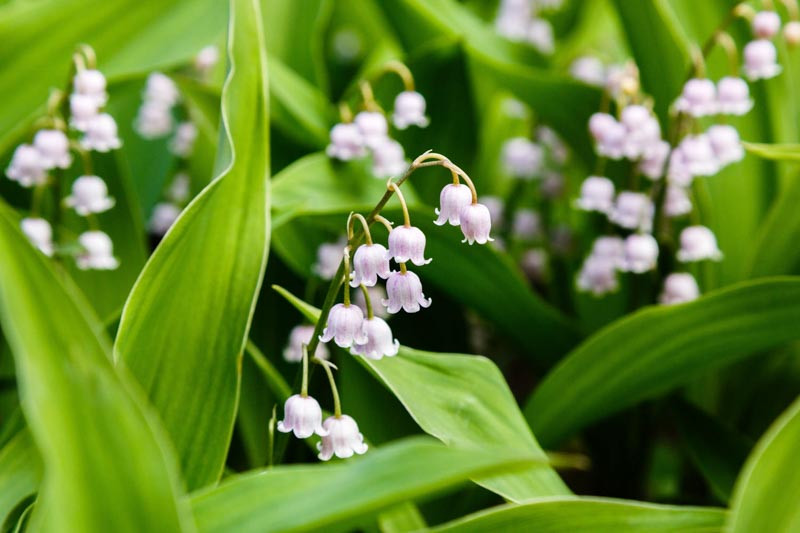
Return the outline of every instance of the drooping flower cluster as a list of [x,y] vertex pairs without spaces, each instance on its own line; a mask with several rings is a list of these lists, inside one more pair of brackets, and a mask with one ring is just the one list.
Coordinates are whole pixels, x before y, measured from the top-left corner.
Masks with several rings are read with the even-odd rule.
[[[90,48],[84,46],[74,57],[76,70],[67,92],[56,91],[51,96],[48,106],[48,116],[40,121],[47,123],[48,127],[38,130],[30,143],[21,144],[15,150],[6,172],[7,177],[21,186],[42,191],[52,185],[58,195],[58,182],[63,179],[64,172],[73,166],[73,151],[79,154],[84,172],[72,183],[70,195],[58,200],[82,217],[87,217],[91,230],[78,236],[76,261],[79,268],[104,270],[117,268],[118,262],[113,255],[113,245],[109,236],[98,229],[94,216],[113,208],[115,201],[109,194],[105,181],[91,172],[91,151],[106,152],[121,147],[116,122],[112,116],[102,111],[108,100],[105,75],[94,68],[95,56]],[[44,192],[36,192],[33,196],[32,214],[21,221],[21,229],[35,247],[50,257],[60,249],[53,240],[54,233],[50,221],[38,214],[40,209],[39,199]],[[67,97],[69,101],[69,115],[64,118],[59,110]]]
[[[350,120],[349,109],[343,105],[343,122],[334,125],[330,133],[330,143],[325,150],[329,157],[344,161],[359,159],[372,155],[372,172],[376,178],[386,178],[402,174],[409,167],[401,144],[389,135],[389,121],[374,98],[370,84],[365,81],[360,85],[365,107]],[[388,62],[383,72],[393,72],[399,75],[406,88],[395,97],[391,119],[393,126],[399,130],[404,130],[411,126],[426,128],[430,121],[426,115],[426,102],[424,96],[414,89],[413,77],[405,65],[397,62]]]
[[542,54],[553,54],[555,46],[553,28],[550,22],[542,16],[545,11],[551,11],[560,9],[564,0],[501,0],[495,20],[495,28],[499,34],[511,40],[519,42],[525,42],[529,44]]
[[[378,301],[389,315],[404,311],[411,314],[431,306],[431,299],[425,297],[419,275],[407,269],[407,262],[419,267],[430,264],[431,259],[425,257],[426,237],[421,229],[411,225],[410,215],[400,186],[414,171],[425,166],[443,166],[451,172],[454,181],[444,187],[440,195],[440,206],[435,211],[437,225],[448,224],[461,227],[465,242],[482,244],[490,241],[491,219],[488,207],[478,202],[474,184],[464,171],[440,154],[425,153],[412,162],[406,174],[396,182],[390,179],[387,185],[387,192],[379,205],[383,206],[392,194],[398,197],[403,213],[403,224],[397,227],[379,214],[373,213],[370,219],[352,212],[346,224],[346,238],[334,243],[323,244],[318,251],[318,261],[313,270],[333,283],[330,294],[336,294],[341,283],[344,288],[343,302],[332,305],[328,311],[320,337],[313,338],[322,321],[315,326],[299,325],[292,330],[284,355],[285,360],[304,363],[304,380],[301,393],[286,400],[284,418],[278,425],[278,431],[293,432],[299,438],[306,438],[315,433],[321,438],[319,458],[326,461],[334,455],[341,458],[363,453],[368,449],[354,419],[342,413],[331,364],[326,360],[331,356],[323,343],[332,342],[354,355],[376,360],[397,355],[400,346],[387,321],[373,310],[373,301]],[[325,367],[334,397],[334,415],[322,422],[321,406],[307,394],[307,362],[311,351],[315,352],[312,360]],[[388,230],[388,247],[373,240],[370,224],[373,220],[380,223]],[[350,287],[359,288],[363,305],[351,303]],[[353,249],[358,239],[355,234],[356,221],[362,225],[364,242]],[[378,284],[379,278],[387,281],[385,293]],[[398,270],[392,270],[392,261],[397,265]]]

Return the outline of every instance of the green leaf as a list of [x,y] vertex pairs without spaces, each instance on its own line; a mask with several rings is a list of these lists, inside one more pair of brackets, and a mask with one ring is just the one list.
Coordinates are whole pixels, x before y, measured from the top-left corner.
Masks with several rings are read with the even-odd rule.
[[800,144],[770,144],[743,142],[742,144],[746,151],[758,157],[770,160],[783,161],[800,161]]
[[[3,67],[0,77],[0,98],[4,103],[0,116],[0,153],[5,152],[44,107],[51,88],[65,86],[70,67],[72,54],[79,43],[87,43],[94,47],[98,56],[99,68],[111,79],[175,65],[187,61],[204,46],[214,41],[224,29],[224,3],[216,0],[181,1],[177,0],[148,0],[137,2],[122,0],[45,0],[34,2],[13,2],[0,6],[0,35],[4,36],[3,46],[0,50],[0,63]],[[19,80],[25,80],[25,90],[19,90]]]
[[41,481],[42,471],[41,459],[28,430],[22,430],[0,450],[0,503],[0,524],[5,522],[14,508],[26,497],[36,492]]
[[269,470],[253,472],[232,477],[213,489],[202,491],[192,496],[192,503],[199,530],[206,533],[236,531],[241,533],[300,530],[317,530],[334,531],[349,530],[358,519],[372,516],[394,504],[439,492],[464,482],[469,478],[493,472],[507,471],[525,467],[538,460],[538,456],[505,450],[488,453],[484,451],[449,448],[423,437],[403,440],[369,452],[364,456],[330,464],[280,466]]
[[800,508],[797,504],[797,496],[800,491],[800,470],[796,467],[797,459],[797,444],[800,440],[800,399],[798,399],[778,418],[761,438],[748,459],[737,480],[726,530],[732,533],[759,531],[797,531],[800,527]]
[[721,530],[725,515],[723,509],[661,505],[624,500],[588,498],[548,498],[520,505],[506,505],[478,512],[433,529],[437,532],[506,531],[535,531],[539,533],[573,533],[577,532],[596,533],[623,533],[656,532],[709,533]]
[[704,373],[754,353],[800,337],[797,324],[800,319],[800,278],[775,278],[766,280],[744,283],[708,294],[693,302],[677,306],[650,307],[615,322],[592,336],[560,362],[543,380],[525,408],[525,414],[538,438],[546,445],[554,445],[588,424],[647,398],[654,397]]
[[15,356],[20,395],[26,419],[43,461],[45,477],[32,521],[41,528],[88,532],[119,531],[176,531],[190,529],[180,497],[177,472],[158,421],[123,368],[114,369],[111,364],[109,343],[103,334],[101,325],[88,309],[77,288],[53,270],[48,260],[33,248],[19,230],[17,216],[4,204],[0,204],[0,255],[5,258],[0,264],[0,323]]
[[268,99],[265,50],[257,0],[238,0],[232,3],[229,45],[230,67],[222,98],[222,113],[226,136],[222,139],[216,166],[222,173],[191,202],[156,250],[137,281],[123,311],[114,354],[132,370],[160,414],[178,452],[187,486],[192,489],[214,482],[221,475],[235,417],[239,386],[239,365],[265,266],[269,239],[269,216]]

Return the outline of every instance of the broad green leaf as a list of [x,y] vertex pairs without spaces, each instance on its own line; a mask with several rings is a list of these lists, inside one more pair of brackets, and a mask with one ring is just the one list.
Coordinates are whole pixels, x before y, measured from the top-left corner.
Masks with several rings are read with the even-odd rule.
[[797,504],[797,496],[800,491],[800,471],[797,467],[797,444],[800,440],[800,399],[798,399],[779,417],[761,438],[752,452],[740,474],[735,488],[726,530],[733,533],[759,531],[792,532],[800,529],[800,508]]
[[123,311],[114,356],[125,363],[136,376],[163,419],[177,451],[187,485],[191,490],[216,481],[221,475],[235,417],[239,386],[239,365],[265,266],[269,239],[269,216],[268,99],[265,52],[258,0],[238,0],[232,3],[228,50],[230,66],[222,97],[222,114],[225,131],[217,158],[218,177],[191,202],[156,250],[137,281]]
[[716,418],[687,403],[681,403],[674,408],[677,425],[690,457],[705,478],[717,498],[725,504],[729,501],[737,475],[752,445],[749,439],[726,425]]
[[[0,77],[0,100],[4,102],[0,115],[0,153],[5,152],[36,115],[43,110],[51,87],[61,87],[66,84],[73,52],[79,43],[88,43],[96,49],[100,70],[111,78],[172,66],[188,60],[205,45],[213,42],[224,29],[225,11],[224,3],[216,0],[146,0],[135,2],[127,0],[43,0],[35,2],[13,2],[0,6],[0,35],[4,35],[4,43],[0,53],[0,63],[3,67]],[[20,91],[20,80],[25,80],[25,89]]]
[[797,324],[800,319],[800,278],[773,278],[766,280],[744,283],[708,294],[689,304],[646,308],[613,323],[592,336],[560,362],[543,380],[525,407],[525,414],[538,438],[546,445],[554,445],[588,424],[647,398],[656,396],[707,372],[757,352],[800,337]]
[[22,404],[26,419],[43,461],[45,476],[32,520],[40,528],[88,532],[119,531],[176,531],[192,529],[184,513],[176,469],[158,421],[123,367],[114,369],[111,363],[109,341],[102,335],[100,325],[81,299],[77,288],[66,279],[60,280],[47,259],[32,247],[18,229],[18,219],[5,204],[0,206],[0,255],[5,258],[0,264],[0,322],[14,354]]
[[800,161],[800,144],[771,144],[744,142],[742,144],[746,151],[758,157],[771,160],[782,161]]
[[433,494],[462,483],[471,477],[523,468],[538,460],[538,456],[506,450],[489,453],[472,449],[466,450],[446,447],[425,437],[416,437],[394,443],[377,450],[370,450],[364,456],[330,464],[280,466],[270,470],[253,472],[232,477],[215,488],[193,494],[192,505],[199,530],[203,532],[257,532],[311,530],[341,531],[350,529],[358,519],[372,516],[395,504]]
[[688,533],[709,533],[721,530],[725,516],[723,509],[661,505],[625,500],[586,497],[582,498],[547,498],[520,505],[506,505],[478,512],[433,529],[437,532],[461,532],[490,531],[494,532],[533,531],[540,533],[603,533],[675,532]]
[[41,459],[28,430],[22,430],[0,450],[0,524],[4,523],[13,509],[26,497],[36,492],[41,481],[42,471]]

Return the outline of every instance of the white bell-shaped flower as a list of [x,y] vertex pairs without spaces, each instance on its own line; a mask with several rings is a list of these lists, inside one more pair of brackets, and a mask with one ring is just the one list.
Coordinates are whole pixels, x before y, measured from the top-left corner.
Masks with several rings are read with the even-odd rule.
[[590,133],[596,142],[596,150],[600,155],[614,159],[618,159],[623,157],[625,150],[625,143],[627,135],[627,131],[624,125],[616,121],[614,117],[606,113],[595,113],[590,117],[589,126]]
[[100,106],[95,98],[89,95],[77,94],[72,94],[70,97],[70,126],[79,131],[85,131],[88,126],[89,121],[99,113]]
[[47,176],[46,167],[41,154],[34,146],[27,144],[22,144],[17,147],[6,170],[6,174],[11,181],[16,181],[23,187],[30,187],[43,184],[47,182]]
[[355,117],[354,122],[362,136],[365,144],[368,148],[373,149],[385,141],[388,135],[388,124],[386,118],[382,113],[374,111],[361,111]]
[[658,180],[664,173],[664,166],[670,153],[670,146],[668,142],[662,140],[658,140],[647,148],[643,157],[640,161],[638,166],[639,170],[643,175],[652,180]]
[[526,32],[526,40],[539,52],[546,55],[550,55],[554,52],[555,44],[554,33],[552,25],[548,20],[539,17],[530,19]]
[[506,141],[502,148],[502,159],[504,167],[511,176],[520,179],[528,180],[534,178],[541,170],[544,159],[544,154],[542,148],[528,139],[523,137],[516,137]]
[[719,163],[723,166],[740,161],[744,158],[745,154],[737,129],[730,125],[713,125],[706,131],[715,156]]
[[372,171],[375,177],[382,178],[386,178],[401,175],[407,170],[409,165],[406,159],[402,145],[398,142],[387,137],[375,145],[372,152],[373,162]]
[[33,141],[33,146],[39,151],[43,165],[48,169],[59,168],[68,169],[72,162],[72,157],[69,150],[69,141],[65,133],[59,130],[45,129],[37,132]]
[[460,223],[459,215],[461,208],[471,204],[472,196],[471,191],[467,185],[460,184],[449,184],[444,187],[440,194],[440,208],[435,208],[435,214],[439,217],[433,222],[440,226],[446,223],[457,227]]
[[[367,287],[367,291],[372,307],[374,316],[377,316],[384,319],[390,316],[390,315],[384,306],[380,305],[383,300],[387,298],[386,290],[382,285],[377,284],[371,287]],[[353,299],[353,303],[359,307],[366,316],[367,314],[367,309],[366,300],[362,290],[354,292]]]
[[665,193],[664,206],[664,212],[667,217],[678,217],[690,213],[693,206],[688,194],[685,188],[675,185],[668,185]]
[[[315,328],[313,325],[298,325],[291,330],[287,346],[283,349],[283,357],[288,362],[301,362],[303,358],[303,352],[312,339]],[[312,357],[324,360],[329,360],[329,352],[326,345],[320,342],[317,347]]]
[[328,342],[332,340],[339,346],[343,348],[349,348],[355,343],[362,343],[366,342],[366,338],[363,333],[362,328],[362,324],[364,317],[362,310],[358,307],[354,305],[347,305],[340,303],[333,306],[330,310],[326,326],[320,338],[321,342]]
[[710,79],[704,79],[694,78],[688,80],[684,85],[681,96],[677,100],[675,106],[677,110],[694,117],[702,117],[716,114],[718,110],[716,88],[715,84]]
[[338,123],[332,128],[330,134],[330,144],[326,147],[326,152],[329,157],[335,158],[344,161],[348,161],[366,156],[367,152],[364,138],[357,125],[352,123]]
[[654,207],[652,201],[646,194],[642,193],[627,191],[623,191],[618,194],[613,210],[609,216],[610,220],[621,227],[629,229],[637,229],[641,231],[647,232],[651,231],[654,212]]
[[745,46],[743,51],[744,61],[744,69],[745,73],[750,80],[767,79],[777,76],[782,71],[782,67],[777,63],[777,51],[774,45],[771,41],[763,39],[758,39],[749,43]]
[[117,124],[111,115],[105,113],[97,115],[88,122],[84,137],[80,141],[83,148],[100,152],[107,152],[120,147],[122,143],[118,136]]
[[688,273],[672,273],[665,278],[662,291],[659,297],[660,304],[670,305],[688,302],[697,299],[700,293],[698,285],[694,277]]
[[642,273],[656,268],[659,251],[657,242],[653,236],[649,234],[631,234],[625,240],[625,254],[623,270],[635,273]]
[[753,105],[753,101],[750,97],[748,84],[740,77],[727,76],[720,79],[717,84],[717,108],[719,113],[731,115],[744,115],[752,109]]
[[77,178],[72,184],[71,195],[67,196],[64,201],[66,206],[74,208],[77,213],[82,216],[86,216],[93,213],[100,213],[106,211],[115,205],[115,200],[108,196],[108,189],[106,184],[103,179],[97,176],[84,175]]
[[779,15],[773,11],[760,11],[754,15],[751,23],[753,32],[758,39],[770,39],[777,35],[781,28],[781,20]]
[[800,44],[800,21],[790,21],[785,24],[783,31],[783,35],[786,42],[789,47],[794,47]]
[[491,225],[491,214],[489,210],[485,205],[479,203],[475,203],[462,207],[459,213],[460,226],[464,237],[463,242],[467,242],[471,245],[475,242],[482,244],[495,240],[490,237]]
[[527,208],[517,209],[514,215],[511,232],[515,238],[523,240],[532,240],[541,236],[542,230],[541,218],[539,214],[536,210]]
[[319,451],[318,458],[324,461],[331,459],[334,455],[339,458],[343,459],[351,457],[354,453],[359,455],[366,453],[368,446],[364,441],[363,436],[360,432],[357,424],[353,418],[347,415],[342,415],[338,417],[334,416],[329,417],[323,422],[323,427],[327,434],[323,436],[317,446]]
[[90,69],[77,72],[73,78],[73,86],[74,94],[77,94],[89,97],[94,101],[97,107],[101,107],[106,104],[108,97],[106,90],[106,80],[104,75],[98,70]]
[[212,69],[216,65],[219,60],[220,55],[218,47],[214,45],[207,45],[200,50],[196,55],[194,59],[194,68],[202,73],[206,73]]
[[674,185],[682,187],[689,187],[693,181],[694,177],[690,170],[685,156],[679,147],[671,151],[669,156],[667,170],[667,181],[670,185]]
[[621,113],[621,123],[624,127],[626,132],[623,144],[623,150],[624,156],[630,159],[638,159],[647,153],[651,148],[653,144],[661,141],[660,132],[660,127],[658,122],[649,109],[641,105],[629,105],[624,108]]
[[718,247],[716,239],[712,231],[708,227],[697,225],[687,227],[680,233],[680,248],[677,253],[678,260],[682,262],[692,262],[706,260],[718,261],[722,259],[722,254]]
[[357,343],[351,348],[351,352],[357,355],[361,355],[369,359],[378,360],[385,356],[389,357],[394,356],[398,353],[399,347],[399,342],[394,338],[390,327],[382,318],[376,317],[363,320],[363,332],[367,339],[365,343]]
[[688,135],[681,141],[677,149],[682,154],[684,162],[689,173],[694,176],[710,176],[716,174],[720,169],[720,164],[714,152],[709,136],[705,134]]
[[408,313],[418,312],[422,308],[426,308],[430,306],[433,301],[429,298],[425,299],[420,279],[414,272],[408,271],[404,272],[400,271],[395,271],[390,274],[386,284],[387,299],[383,300],[382,304],[387,307],[388,312],[392,314],[398,313],[401,308]]
[[546,250],[542,248],[532,248],[524,252],[520,260],[520,266],[525,274],[531,279],[535,281],[541,281],[545,279],[548,271],[549,257]]
[[604,64],[597,58],[593,56],[582,56],[575,59],[570,66],[570,73],[572,77],[589,85],[600,87],[604,85],[606,77],[606,70]]
[[188,174],[179,171],[174,177],[166,193],[167,198],[171,201],[180,204],[182,204],[188,200],[191,193],[191,181]]
[[607,259],[593,256],[589,256],[584,262],[578,274],[577,281],[577,286],[580,291],[593,293],[597,297],[617,290],[619,286],[615,264]]
[[426,242],[426,238],[423,232],[418,228],[411,226],[399,226],[392,229],[389,235],[388,241],[389,247],[387,254],[387,258],[392,258],[399,263],[404,263],[410,261],[417,266],[421,266],[430,263],[432,259],[425,259],[424,254]]
[[424,96],[415,91],[403,91],[397,95],[395,99],[392,120],[396,128],[403,130],[413,125],[423,128],[428,126],[430,120],[425,116],[426,108],[426,102]]
[[323,437],[328,435],[328,430],[323,427],[322,420],[322,412],[319,404],[313,397],[296,394],[287,399],[284,406],[284,419],[277,422],[277,429],[281,432],[286,433],[293,432],[297,438],[304,439],[316,434]]
[[79,244],[83,250],[76,256],[76,263],[81,270],[114,270],[119,266],[119,262],[113,255],[113,244],[110,237],[105,233],[101,231],[88,231],[80,235],[78,239]]
[[615,236],[599,236],[593,243],[590,255],[591,257],[603,259],[613,264],[615,268],[622,269],[624,265],[625,253],[625,246],[622,238]]
[[338,270],[343,258],[343,250],[346,245],[346,239],[341,239],[332,243],[324,243],[320,245],[317,251],[317,261],[312,267],[312,271],[324,280],[328,280],[332,279]]
[[173,106],[178,102],[180,95],[178,88],[174,81],[169,77],[159,72],[152,72],[147,78],[144,90],[143,97],[146,102],[157,102],[169,107]]
[[589,176],[581,183],[580,196],[575,202],[575,206],[580,209],[586,211],[594,211],[606,214],[611,213],[614,201],[615,189],[613,182],[608,178],[600,176]]
[[134,128],[140,136],[146,139],[153,139],[163,137],[172,131],[174,124],[172,112],[170,106],[158,101],[146,101],[139,107],[134,124]]
[[53,234],[51,224],[45,219],[33,217],[30,217],[21,219],[20,226],[22,231],[33,245],[43,253],[48,256],[52,256],[54,252],[54,246],[52,236]]
[[367,287],[375,286],[378,277],[385,279],[391,274],[388,252],[382,244],[373,243],[360,245],[353,256],[353,262],[354,276],[350,283],[352,287],[357,287],[362,284]]
[[194,144],[198,134],[197,128],[193,122],[189,121],[184,121],[177,125],[174,137],[171,139],[169,148],[174,155],[185,158],[189,156],[193,150]]
[[181,211],[180,207],[174,204],[167,202],[161,202],[154,206],[148,225],[149,231],[155,235],[161,236],[165,235],[180,215]]

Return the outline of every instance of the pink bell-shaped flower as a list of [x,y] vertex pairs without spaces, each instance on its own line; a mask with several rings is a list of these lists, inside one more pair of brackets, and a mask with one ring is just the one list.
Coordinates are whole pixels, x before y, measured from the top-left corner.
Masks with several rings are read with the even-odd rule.
[[389,246],[387,258],[392,258],[399,263],[404,263],[410,261],[417,266],[421,266],[430,263],[431,259],[425,259],[424,254],[426,242],[426,238],[423,232],[418,228],[411,226],[399,226],[392,229],[389,235],[388,242]]
[[362,343],[366,342],[366,337],[363,333],[362,327],[364,318],[362,310],[357,306],[340,303],[333,306],[329,313],[327,323],[320,338],[321,342],[328,342],[332,340],[339,346],[343,348],[349,348],[355,343]]
[[378,277],[386,280],[391,272],[387,249],[383,245],[373,243],[374,244],[363,244],[358,247],[353,257],[353,262],[354,276],[350,283],[352,287],[357,287],[362,284],[368,287],[374,286],[377,282]]
[[356,454],[365,454],[369,446],[364,441],[363,436],[360,432],[357,424],[353,418],[347,415],[341,415],[339,416],[331,416],[326,419],[323,424],[323,428],[326,433],[318,444],[318,448],[319,452],[318,456],[320,460],[326,461],[335,456],[343,459],[348,458]]
[[375,360],[381,359],[384,356],[390,357],[396,355],[399,349],[399,342],[393,338],[391,329],[384,319],[377,317],[363,320],[363,332],[366,337],[366,342],[353,345],[351,352],[357,355],[362,355],[367,358]]
[[482,244],[495,240],[490,237],[491,223],[491,215],[489,210],[485,205],[478,203],[463,206],[459,213],[460,224],[464,238],[461,242],[467,242],[471,245],[475,242]]
[[404,272],[400,271],[395,271],[390,274],[386,284],[387,299],[383,300],[382,304],[387,307],[388,312],[392,314],[398,313],[401,308],[408,313],[418,312],[422,308],[426,308],[430,306],[433,301],[429,298],[425,299],[420,279],[414,272],[408,271]]
[[287,399],[284,406],[284,419],[277,422],[277,427],[278,431],[285,433],[293,432],[297,438],[304,439],[316,434],[322,437],[327,436],[329,432],[322,426],[322,412],[319,404],[313,397],[296,394]]
[[461,208],[470,205],[472,197],[469,187],[460,183],[458,184],[449,184],[444,187],[440,194],[440,208],[435,209],[435,213],[439,217],[433,222],[440,226],[448,223],[453,226],[458,226],[460,223],[459,215]]

